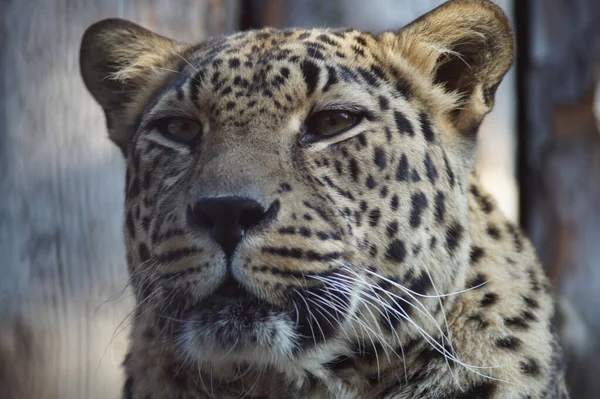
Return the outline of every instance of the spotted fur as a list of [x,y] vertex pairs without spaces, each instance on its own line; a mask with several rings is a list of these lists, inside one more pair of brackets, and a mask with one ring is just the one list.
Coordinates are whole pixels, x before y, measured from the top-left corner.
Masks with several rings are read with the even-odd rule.
[[[375,35],[354,30],[262,29],[211,39],[193,46],[163,38],[125,20],[104,20],[87,29],[81,48],[81,68],[85,83],[105,111],[110,136],[127,157],[125,222],[124,226],[131,283],[137,299],[130,348],[125,363],[124,399],[164,398],[566,398],[560,352],[550,327],[553,310],[550,287],[529,241],[501,213],[481,187],[472,168],[478,125],[493,106],[494,92],[512,62],[514,41],[506,18],[497,6],[485,0],[454,0],[399,30]],[[189,207],[201,198],[248,197],[267,208],[268,222],[247,233],[230,257],[209,235],[190,221]],[[305,120],[317,111],[329,109],[359,110],[365,117],[353,128],[334,137],[316,138],[307,132]],[[186,145],[157,134],[152,122],[164,116],[185,116],[202,124],[202,134]]]

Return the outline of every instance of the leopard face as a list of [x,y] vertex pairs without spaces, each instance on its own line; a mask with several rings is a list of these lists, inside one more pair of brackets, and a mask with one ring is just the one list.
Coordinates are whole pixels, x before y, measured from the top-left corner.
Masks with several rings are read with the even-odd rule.
[[[82,45],[82,69],[85,82],[106,112],[110,135],[127,157],[125,232],[129,269],[137,300],[137,310],[148,334],[162,338],[190,359],[215,364],[254,364],[284,371],[329,362],[361,342],[391,348],[437,331],[445,308],[452,307],[452,298],[442,304],[438,294],[463,288],[470,247],[467,201],[468,184],[478,125],[492,106],[494,91],[512,60],[512,38],[504,15],[494,6],[480,1],[454,1],[400,31],[375,35],[354,30],[259,30],[208,40],[196,46],[177,43],[122,20],[105,20],[89,28]],[[474,18],[457,25],[451,18],[468,5]]]

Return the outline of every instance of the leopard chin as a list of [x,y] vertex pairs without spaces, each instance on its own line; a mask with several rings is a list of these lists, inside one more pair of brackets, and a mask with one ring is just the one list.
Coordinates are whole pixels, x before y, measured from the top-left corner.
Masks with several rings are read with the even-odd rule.
[[[319,351],[342,335],[348,335],[344,330],[357,305],[351,300],[352,294],[335,294],[326,286],[299,289],[294,291],[283,304],[276,305],[259,298],[230,277],[216,290],[210,295],[189,308],[178,316],[175,341],[187,356],[198,361],[209,361],[213,363],[241,363],[263,365],[276,365],[296,360],[311,352]],[[347,303],[344,313],[335,306],[319,312],[309,306],[311,296],[320,296],[324,302],[335,303]]]
[[294,321],[290,312],[280,307],[271,304],[255,296],[233,280],[229,280],[211,295],[184,313],[181,323],[178,341],[183,350],[190,356],[197,359],[247,360],[253,358],[258,353],[269,358],[290,358],[296,349],[298,340]]

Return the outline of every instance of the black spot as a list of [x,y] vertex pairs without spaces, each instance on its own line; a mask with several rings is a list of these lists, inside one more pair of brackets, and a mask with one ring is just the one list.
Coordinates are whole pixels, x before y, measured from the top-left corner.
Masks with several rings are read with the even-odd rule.
[[349,167],[351,176],[354,181],[357,181],[358,179],[359,169],[357,161],[353,158],[349,160]]
[[521,371],[525,374],[531,376],[535,377],[540,375],[540,367],[538,363],[535,359],[529,357],[519,363]]
[[330,45],[337,46],[337,42],[331,39],[328,35],[324,34],[320,34],[316,39]]
[[375,258],[377,256],[378,252],[378,250],[377,246],[373,244],[373,245],[370,246],[369,251],[369,256],[373,258]]
[[478,287],[476,288],[481,288],[486,285],[487,280],[488,280],[486,276],[482,273],[477,273],[476,276],[467,282],[467,288],[473,288]]
[[387,186],[383,186],[380,190],[380,196],[381,198],[385,198],[388,194],[389,190]]
[[[304,237],[308,237],[307,238],[312,236],[312,232],[307,228],[306,227],[302,227],[299,229],[299,233]],[[322,237],[319,238],[324,239],[327,237],[324,238]]]
[[410,217],[410,223],[411,227],[416,228],[420,226],[422,217],[423,211],[427,208],[428,204],[427,198],[423,192],[417,192],[412,195],[411,200],[412,205]]
[[240,60],[236,58],[233,58],[229,60],[229,67],[235,69],[237,69],[240,65]]
[[410,121],[406,118],[404,114],[398,111],[395,111],[394,114],[395,121],[397,129],[400,134],[405,134],[410,136],[414,136],[414,132],[413,127]]
[[359,207],[360,205],[360,211],[364,213],[367,209],[368,207],[367,202],[363,200],[362,202],[361,200]]
[[139,178],[136,176],[133,180],[130,186],[129,192],[129,196],[132,197],[136,197],[139,195],[140,191],[140,185]]
[[[410,316],[412,309],[408,302],[407,298],[401,297],[397,297],[392,299],[388,306],[386,306],[380,309],[381,315],[381,325],[388,331],[395,331],[400,321]],[[381,283],[379,287],[383,288]]]
[[497,227],[493,225],[489,225],[487,229],[487,234],[491,237],[496,240],[498,240],[501,238],[501,234],[500,230]]
[[529,323],[523,318],[518,316],[514,316],[516,317],[504,318],[504,322],[507,327],[514,329],[525,330],[529,329]]
[[434,140],[434,134],[431,125],[427,116],[424,112],[419,115],[420,126],[421,124],[421,129],[426,140],[426,141],[431,142]]
[[331,86],[337,83],[338,83],[338,79],[337,74],[334,68],[327,66],[328,76],[327,81],[323,89],[324,92],[328,91]]
[[470,187],[470,191],[472,194],[476,199],[479,204],[480,207],[484,213],[489,214],[493,211],[493,204],[491,200],[486,196],[480,193],[479,189],[475,185],[471,185]]
[[381,211],[377,208],[376,208],[372,210],[371,211],[369,215],[369,223],[371,227],[377,226],[381,217]]
[[396,176],[395,177],[397,181],[407,181],[409,176],[409,166],[407,156],[403,153],[400,158],[396,172]]
[[353,51],[356,55],[360,57],[364,57],[365,55],[364,50],[360,47],[355,45],[351,47]]
[[307,55],[312,58],[319,60],[323,60],[325,58],[322,52],[318,50],[318,49],[311,45],[307,47]]
[[399,227],[398,223],[397,221],[393,221],[389,223],[386,228],[386,232],[387,236],[391,238],[397,234]]
[[453,171],[451,167],[447,158],[446,154],[444,152],[444,161],[446,172],[447,175],[451,186],[454,187],[455,185],[455,176]]
[[482,298],[480,303],[482,307],[487,307],[492,305],[496,303],[498,298],[498,295],[494,293],[486,293]]
[[150,259],[150,253],[148,248],[146,244],[144,243],[140,243],[138,248],[138,252],[141,263],[146,262]]
[[359,135],[355,137],[357,138],[361,147],[365,147],[367,145],[367,141],[365,135],[363,134],[359,134]]
[[307,94],[308,96],[312,95],[316,88],[318,84],[319,76],[320,69],[311,61],[306,60],[301,63],[301,68],[304,79],[307,86]]
[[226,104],[226,110],[230,111],[234,109],[236,107],[236,103],[232,101],[231,101]]
[[437,239],[434,235],[433,237],[431,237],[430,243],[429,245],[430,249],[434,249],[436,247],[437,243]]
[[443,192],[439,191],[438,191],[435,198],[435,216],[436,220],[438,223],[442,223],[444,221],[446,208],[445,207],[445,196]]
[[379,96],[379,104],[381,111],[386,111],[388,108],[389,110],[389,100],[384,96]]
[[199,69],[194,75],[190,84],[191,88],[191,97],[193,102],[197,104],[199,97],[199,89],[202,84],[203,83],[206,76],[206,70],[204,69]]
[[431,279],[429,277],[427,273],[422,273],[419,277],[412,282],[409,288],[411,290],[419,294],[424,295],[427,293],[428,289],[432,287]]
[[390,142],[391,142],[392,138],[392,134],[390,129],[386,126],[384,128],[387,141]]
[[368,45],[367,44],[366,40],[362,37],[361,36],[357,36],[353,39],[356,39],[354,40],[360,44],[360,45],[364,46]]
[[483,248],[477,246],[473,246],[471,249],[470,254],[470,264],[473,264],[479,261],[485,254]]
[[369,69],[373,73],[380,79],[384,81],[388,80],[387,79],[387,77],[383,70],[381,68],[374,64],[372,64]]
[[362,68],[358,68],[357,71],[366,82],[369,85],[377,87],[379,84],[377,77],[372,73]]
[[490,382],[482,382],[473,386],[469,387],[464,391],[459,392],[456,396],[451,396],[452,398],[457,399],[490,399],[494,393],[496,389],[496,385]]
[[281,183],[279,187],[281,192],[288,192],[292,191],[290,184],[286,183]]
[[135,238],[135,226],[132,213],[130,211],[127,212],[126,221],[126,225],[129,233],[132,239]]
[[291,226],[289,227],[284,227],[279,229],[278,232],[279,234],[286,235],[292,235],[296,233],[295,227]]
[[505,336],[507,337],[500,338],[495,341],[496,346],[503,349],[510,350],[515,350],[519,349],[521,344],[521,340],[518,338],[514,336]]
[[426,169],[427,175],[428,178],[431,183],[435,183],[438,177],[438,174],[437,169],[433,163],[433,162],[429,154],[430,153],[426,153],[424,163]]
[[375,148],[374,153],[374,162],[379,168],[383,170],[386,167],[387,163],[385,151],[383,149],[378,147],[379,148]]
[[406,256],[406,251],[404,243],[398,239],[394,239],[390,244],[387,250],[387,258],[394,261],[398,263],[402,263]]
[[391,199],[390,202],[390,206],[393,211],[395,211],[398,209],[399,205],[399,199],[397,195],[395,194],[394,194]]
[[454,252],[458,245],[462,237],[464,230],[463,226],[456,222],[451,225],[448,229],[446,233],[446,243],[448,248],[450,252]]
[[509,222],[507,223],[506,224],[506,228],[513,238],[514,245],[517,252],[522,252],[524,246],[521,234],[520,233],[516,226]]
[[422,179],[421,178],[417,170],[415,169],[413,169],[411,173],[411,180],[414,182],[418,182]]
[[375,180],[372,175],[369,175],[366,182],[366,186],[370,189],[374,189],[377,185]]
[[532,298],[523,296],[523,299],[526,305],[531,308],[534,309],[535,309],[539,308],[539,304],[538,301]]

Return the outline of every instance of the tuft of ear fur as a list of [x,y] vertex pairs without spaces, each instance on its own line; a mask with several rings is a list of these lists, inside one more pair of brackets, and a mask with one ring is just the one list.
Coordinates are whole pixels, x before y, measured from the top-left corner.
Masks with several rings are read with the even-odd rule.
[[80,69],[85,85],[104,110],[110,137],[124,152],[132,134],[131,110],[139,93],[165,72],[160,67],[165,67],[168,61],[186,46],[145,29],[130,21],[114,18],[100,21],[90,26],[84,33],[80,49]]
[[453,124],[459,132],[474,136],[484,116],[492,109],[496,90],[502,79],[512,64],[514,57],[514,43],[512,31],[508,19],[500,7],[488,0],[453,0],[445,3],[406,26],[396,33],[395,49],[434,84],[442,86],[445,92],[459,98],[450,115]]

